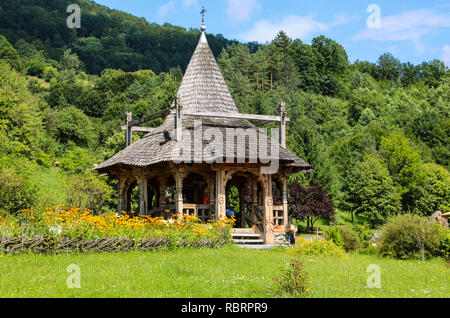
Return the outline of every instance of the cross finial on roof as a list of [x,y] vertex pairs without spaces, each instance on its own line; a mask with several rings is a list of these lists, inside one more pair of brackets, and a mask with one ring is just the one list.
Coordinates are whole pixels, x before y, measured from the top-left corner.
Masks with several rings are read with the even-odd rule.
[[205,21],[205,14],[207,11],[203,5],[201,12],[200,13],[202,16],[202,25],[201,30],[204,31],[206,30]]

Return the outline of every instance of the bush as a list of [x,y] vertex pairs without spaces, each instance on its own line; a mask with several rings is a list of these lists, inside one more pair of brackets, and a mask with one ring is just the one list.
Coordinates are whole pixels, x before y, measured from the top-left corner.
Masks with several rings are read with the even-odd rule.
[[89,170],[93,168],[95,160],[95,157],[86,149],[75,146],[73,149],[68,149],[60,159],[61,166],[63,170],[70,174],[84,173],[84,172]]
[[372,238],[374,233],[374,231],[370,229],[370,227],[358,224],[354,224],[352,227],[352,229],[356,232],[359,237],[361,244],[363,247],[367,247],[367,246],[369,242]]
[[292,254],[296,255],[317,256],[326,256],[341,257],[345,255],[344,249],[336,245],[333,241],[329,240],[323,240],[319,239],[311,242],[303,239],[300,239],[295,246],[295,247],[290,250]]
[[440,248],[439,247],[440,252],[439,253],[445,260],[449,261],[450,259],[450,230],[449,232],[448,229],[446,234],[441,241]]
[[29,208],[36,201],[36,187],[23,177],[18,174],[13,170],[9,169],[0,169],[0,211],[2,210],[11,214],[14,214],[23,209]]
[[303,295],[308,293],[310,289],[310,278],[307,272],[305,271],[303,263],[301,259],[293,259],[282,272],[280,276],[276,279],[278,288],[287,293],[294,296],[298,296]]
[[75,206],[81,208],[81,210],[88,209],[97,214],[103,212],[110,202],[114,191],[106,182],[104,179],[98,177],[91,173],[90,174],[76,175],[71,177],[65,187],[66,200],[69,206]]
[[357,233],[349,226],[341,226],[343,227],[339,227],[339,232],[341,236],[344,243],[343,247],[347,252],[349,251],[353,251],[359,249],[361,246],[361,242],[359,237]]
[[360,248],[361,244],[360,239],[356,231],[355,231],[349,226],[337,226],[329,229],[326,233],[327,238],[334,242],[338,246],[343,247],[347,252],[356,250]]
[[335,226],[328,229],[325,234],[326,238],[332,241],[338,246],[342,247],[344,246],[344,242],[341,235],[338,227]]
[[436,256],[440,256],[441,252],[441,244],[446,234],[446,229],[439,224],[430,222],[426,217],[421,217],[416,215],[406,214],[394,218],[387,223],[381,230],[381,239],[380,256],[393,257],[399,259],[430,258]]

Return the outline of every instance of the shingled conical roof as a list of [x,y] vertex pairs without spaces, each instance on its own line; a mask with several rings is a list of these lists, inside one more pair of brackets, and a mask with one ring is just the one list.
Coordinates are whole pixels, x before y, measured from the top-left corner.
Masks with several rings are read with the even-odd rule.
[[181,84],[177,95],[178,101],[183,108],[183,112],[189,113],[214,112],[237,113],[238,110],[220,70],[213,54],[208,44],[206,37],[205,32],[203,31],[196,49],[188,66]]

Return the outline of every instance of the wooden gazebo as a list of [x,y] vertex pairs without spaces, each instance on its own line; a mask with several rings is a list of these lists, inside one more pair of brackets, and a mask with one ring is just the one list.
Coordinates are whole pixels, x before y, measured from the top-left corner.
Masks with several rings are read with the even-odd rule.
[[[276,233],[284,234],[288,220],[287,179],[291,173],[301,171],[309,172],[312,168],[309,164],[286,149],[286,123],[290,120],[286,116],[284,104],[280,103],[280,116],[272,116],[241,114],[238,110],[208,44],[204,24],[198,45],[192,57],[171,108],[158,114],[139,120],[133,120],[129,117],[123,128],[126,132],[126,148],[95,168],[100,172],[118,179],[118,211],[131,212],[132,189],[139,186],[139,214],[145,215],[169,217],[174,213],[181,217],[188,214],[197,216],[204,221],[226,217],[226,209],[228,205],[229,191],[234,187],[239,191],[240,209],[236,211],[237,226],[261,235],[266,245],[274,245]],[[266,135],[257,130],[257,125],[269,122],[279,122],[279,140],[275,141],[269,137],[262,143]],[[205,153],[212,138],[204,138],[212,131],[226,138],[223,149],[216,149],[205,158]],[[138,126],[159,117],[165,117],[165,121],[160,127],[152,129]],[[146,131],[147,135],[135,143],[131,143],[131,135],[133,131]],[[276,171],[265,172],[264,168],[271,166],[273,157],[277,157],[278,162]],[[178,149],[192,149],[191,153],[183,150],[183,161],[173,156],[177,153],[182,153]],[[273,188],[280,194],[274,205]],[[203,136],[199,144],[197,136]]]

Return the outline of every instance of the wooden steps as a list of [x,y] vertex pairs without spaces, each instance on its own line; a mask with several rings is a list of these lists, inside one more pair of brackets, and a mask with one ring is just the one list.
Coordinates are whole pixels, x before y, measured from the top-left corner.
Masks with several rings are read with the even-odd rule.
[[253,249],[267,249],[267,245],[264,245],[265,242],[261,234],[256,233],[251,229],[234,229],[231,234],[233,243],[234,243],[240,247],[244,248]]

